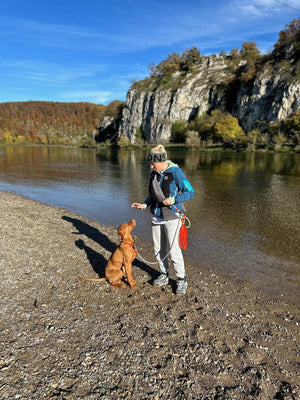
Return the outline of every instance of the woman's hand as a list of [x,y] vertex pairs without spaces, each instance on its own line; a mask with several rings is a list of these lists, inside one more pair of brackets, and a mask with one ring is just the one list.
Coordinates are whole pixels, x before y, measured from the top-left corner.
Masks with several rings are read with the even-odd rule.
[[140,203],[132,203],[131,205],[131,209],[132,208],[144,209],[144,205]]
[[166,198],[162,203],[167,206],[171,205],[171,201],[170,198]]

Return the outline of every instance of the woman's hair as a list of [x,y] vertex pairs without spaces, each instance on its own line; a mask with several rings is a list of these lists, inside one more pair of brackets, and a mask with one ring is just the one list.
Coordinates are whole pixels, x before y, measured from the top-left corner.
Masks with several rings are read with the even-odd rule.
[[163,145],[159,144],[161,145],[157,145],[156,147],[152,148],[151,152],[156,153],[164,153],[168,154],[167,153]]
[[155,147],[149,152],[148,159],[149,162],[161,162],[166,161],[167,157],[167,153],[163,145],[159,145]]

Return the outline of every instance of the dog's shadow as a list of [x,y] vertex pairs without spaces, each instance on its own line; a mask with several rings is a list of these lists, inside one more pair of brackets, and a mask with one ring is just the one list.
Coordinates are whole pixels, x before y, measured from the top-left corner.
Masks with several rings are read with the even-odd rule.
[[95,273],[97,273],[100,277],[104,277],[105,273],[105,267],[107,263],[107,261],[104,256],[100,254],[85,244],[85,242],[81,239],[79,239],[75,241],[75,245],[80,249],[85,251],[87,258],[89,261]]
[[[72,218],[68,216],[62,216],[62,219],[66,221],[71,223],[77,231],[72,233],[75,235],[84,235],[91,239],[112,254],[117,247],[117,245],[110,240],[107,236],[100,232],[97,228],[93,227],[77,218]],[[84,240],[80,239],[75,241],[75,245],[80,249],[85,251],[87,257],[93,269],[99,276],[99,277],[103,277],[105,272],[105,268],[108,261],[102,254],[100,254],[85,244]],[[151,276],[151,280],[156,279],[158,272],[143,262],[135,259],[133,265],[142,270],[146,272]]]

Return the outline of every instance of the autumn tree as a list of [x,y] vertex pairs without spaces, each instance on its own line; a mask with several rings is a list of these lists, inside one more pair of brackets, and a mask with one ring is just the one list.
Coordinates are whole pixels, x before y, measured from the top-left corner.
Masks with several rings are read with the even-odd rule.
[[255,42],[251,41],[249,42],[247,42],[243,43],[241,49],[239,53],[242,58],[248,60],[255,60],[260,55],[260,51],[257,49],[257,45]]
[[184,70],[190,71],[194,70],[196,65],[201,61],[201,58],[199,50],[194,46],[189,49],[182,52],[181,57],[181,69]]
[[286,58],[286,56],[289,58],[294,58],[294,63],[300,59],[300,18],[294,19],[291,23],[286,25],[286,29],[279,33],[279,39],[274,46],[273,55],[277,58]]
[[186,143],[187,147],[191,148],[195,148],[200,147],[201,139],[200,141],[199,133],[196,131],[188,130],[186,133]]
[[3,142],[6,144],[12,144],[13,142],[13,137],[10,131],[6,130],[3,135],[2,138]]
[[286,120],[278,122],[273,124],[269,126],[268,132],[274,142],[274,138],[279,138],[283,135],[287,143],[292,146],[296,146],[300,145],[300,109],[295,112],[295,113],[288,116]]
[[256,63],[257,60],[260,55],[260,51],[257,48],[257,46],[255,42],[245,42],[243,44],[239,54],[241,58],[246,60],[247,64],[244,66],[244,70],[241,74],[241,81],[245,83],[246,83],[252,80],[255,76],[256,70],[257,70]]
[[196,65],[200,62],[201,58],[199,50],[194,46],[189,49],[184,51],[183,51],[181,55],[176,52],[171,53],[173,54],[168,54],[167,59],[163,60],[157,65],[153,63],[149,64],[148,68],[149,68],[151,77],[159,77],[165,79],[170,77],[173,72],[180,71],[191,71],[195,69]]
[[217,139],[221,139],[222,142],[227,143],[234,142],[242,137],[245,137],[245,134],[243,130],[240,126],[237,119],[230,114],[225,114],[227,115],[223,116],[221,120],[215,124],[214,128],[214,132],[215,136]]
[[235,49],[232,49],[229,53],[233,59],[239,58],[240,57],[239,50],[238,48],[233,48]]
[[171,54],[168,54],[167,59],[161,61],[161,63],[156,66],[155,70],[153,70],[154,75],[157,76],[165,78],[171,76],[169,75],[178,70],[179,70],[180,66],[180,55],[175,52]]
[[223,111],[219,110],[215,109],[217,110],[214,110],[209,114],[205,112],[204,111],[201,115],[197,116],[195,120],[189,123],[187,128],[192,131],[196,131],[200,134],[199,135],[202,140],[206,140],[214,135],[214,127],[217,122],[221,121],[224,116],[226,115]]

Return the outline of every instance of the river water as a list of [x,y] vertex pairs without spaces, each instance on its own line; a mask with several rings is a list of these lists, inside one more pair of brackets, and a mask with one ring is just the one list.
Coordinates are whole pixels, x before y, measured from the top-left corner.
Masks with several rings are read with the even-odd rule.
[[[183,169],[195,190],[195,198],[186,203],[187,213],[192,225],[188,231],[188,249],[184,253],[198,263],[214,271],[252,282],[266,293],[273,296],[281,296],[292,301],[299,301],[300,249],[300,154],[278,154],[186,151],[173,149],[169,153],[169,158]],[[103,224],[118,226],[132,218],[136,218],[137,224],[134,233],[144,240],[151,240],[149,212],[130,208],[131,202],[142,202],[147,196],[150,169],[146,159],[147,153],[143,150],[102,150],[98,155],[95,149],[82,149],[63,147],[38,147],[0,147],[0,190],[17,193],[52,205],[62,207]]]

